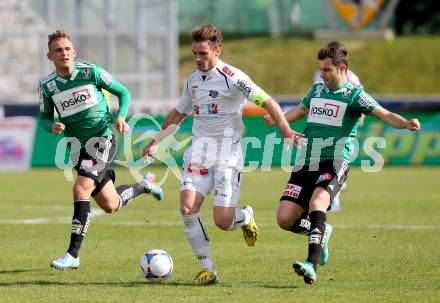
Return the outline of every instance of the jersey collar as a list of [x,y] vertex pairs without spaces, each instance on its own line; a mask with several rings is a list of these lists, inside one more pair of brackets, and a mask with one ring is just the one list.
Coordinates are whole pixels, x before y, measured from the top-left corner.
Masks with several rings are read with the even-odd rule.
[[351,84],[349,81],[346,81],[346,82],[339,87],[340,88],[333,89],[326,87],[325,86],[326,93],[336,94],[340,93],[344,93],[348,91]]

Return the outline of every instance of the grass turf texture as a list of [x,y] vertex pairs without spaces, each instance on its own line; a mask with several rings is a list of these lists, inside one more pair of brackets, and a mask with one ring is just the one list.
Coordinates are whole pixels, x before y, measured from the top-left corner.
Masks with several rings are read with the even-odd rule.
[[[223,232],[213,226],[211,217],[212,197],[207,200],[203,208],[203,217],[211,239],[212,252],[220,278],[220,284],[210,287],[194,287],[190,284],[199,267],[184,236],[179,210],[177,178],[169,177],[164,186],[165,200],[157,203],[150,197],[142,196],[117,214],[97,216],[93,218],[81,252],[81,265],[78,270],[62,272],[49,268],[49,262],[63,254],[68,245],[72,210],[71,191],[72,183],[64,181],[63,171],[38,169],[23,173],[0,173],[0,180],[0,290],[2,302],[146,302],[300,302],[437,302],[440,289],[440,236],[440,226],[438,177],[440,168],[422,167],[387,167],[379,173],[364,173],[358,168],[352,168],[348,189],[342,196],[342,212],[328,214],[329,221],[335,228],[330,244],[331,256],[329,263],[318,270],[318,280],[316,286],[308,286],[291,270],[293,261],[306,259],[307,238],[280,230],[275,224],[275,213],[279,196],[288,178],[288,173],[281,170],[266,172],[256,171],[245,174],[242,186],[240,206],[248,203],[253,205],[261,233],[260,241],[252,248],[245,245],[240,228],[234,232]],[[141,255],[151,248],[165,249],[172,255],[175,264],[174,275],[164,283],[150,283],[141,276],[139,262]],[[126,169],[117,171],[117,184],[134,182]],[[164,169],[155,169],[157,177],[164,173]],[[23,224],[23,220],[33,220],[33,224]]]

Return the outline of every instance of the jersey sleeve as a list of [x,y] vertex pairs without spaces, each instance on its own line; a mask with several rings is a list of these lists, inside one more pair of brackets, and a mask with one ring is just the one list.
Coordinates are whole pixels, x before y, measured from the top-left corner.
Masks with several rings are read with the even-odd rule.
[[306,96],[302,98],[301,102],[300,102],[305,108],[309,109],[310,107],[310,103],[312,98],[312,94],[314,90],[314,84],[309,90]]
[[112,94],[118,97],[119,104],[119,108],[118,115],[125,118],[127,114],[131,100],[131,95],[129,91],[125,86],[115,79],[112,75],[102,68],[96,64],[95,69],[95,83],[98,88],[102,88],[106,90]]
[[355,96],[353,100],[352,105],[353,108],[358,110],[362,113],[368,115],[377,107],[380,106],[378,102],[367,93],[365,91],[361,90],[361,92]]
[[180,100],[176,107],[176,111],[180,113],[184,113],[188,115],[192,113],[192,102],[190,92],[189,83],[189,79],[187,78],[184,84]]
[[46,95],[46,93],[43,86],[40,84],[38,88],[39,98],[39,119],[42,126],[46,131],[51,132],[54,119],[54,106],[52,101],[50,97]]
[[223,70],[229,77],[228,81],[232,84],[231,90],[238,95],[255,104],[261,108],[267,100],[271,98],[264,90],[257,85],[243,72],[231,66],[224,66]]
[[100,88],[105,88],[103,89],[108,90],[117,82],[111,74],[98,65],[95,65],[94,67],[95,85]]

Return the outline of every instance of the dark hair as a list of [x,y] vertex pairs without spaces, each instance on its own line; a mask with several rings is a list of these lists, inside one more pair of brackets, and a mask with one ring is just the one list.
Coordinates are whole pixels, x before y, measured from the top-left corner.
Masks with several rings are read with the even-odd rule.
[[323,60],[327,58],[331,58],[334,65],[337,66],[344,64],[346,65],[348,70],[348,61],[349,57],[347,51],[343,45],[337,41],[332,41],[328,43],[326,47],[320,49],[318,53],[318,60]]
[[72,42],[72,40],[70,36],[67,32],[61,30],[57,30],[57,31],[49,35],[48,36],[48,47],[50,51],[50,46],[53,41],[61,38],[65,38]]
[[212,49],[216,48],[221,46],[223,41],[223,36],[220,30],[219,30],[212,24],[206,24],[201,26],[200,26],[193,29],[191,33],[190,38],[192,42],[201,42],[208,41],[208,42]]

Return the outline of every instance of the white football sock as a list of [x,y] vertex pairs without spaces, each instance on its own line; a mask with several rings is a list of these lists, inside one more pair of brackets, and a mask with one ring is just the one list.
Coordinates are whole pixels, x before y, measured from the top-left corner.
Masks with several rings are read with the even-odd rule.
[[200,264],[202,268],[207,268],[210,272],[215,272],[213,262],[211,256],[209,242],[209,238],[206,230],[198,213],[190,215],[182,215],[185,227],[185,235],[187,239],[191,246],[193,252],[198,259]]
[[228,227],[227,230],[234,230],[239,226],[245,225],[249,224],[250,220],[250,216],[249,212],[239,208],[235,208],[235,216],[232,222],[231,226]]

